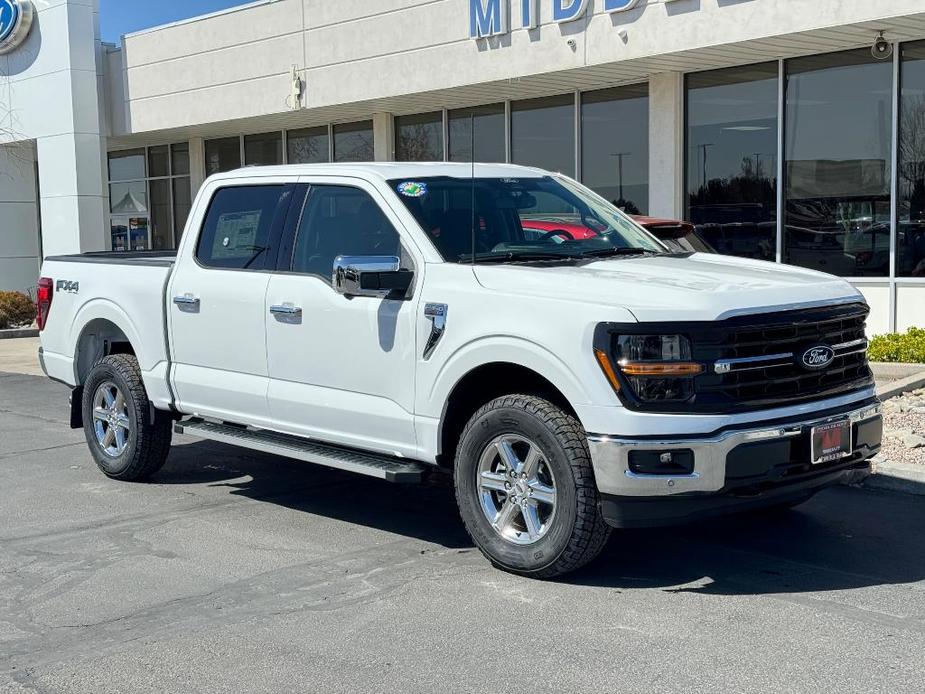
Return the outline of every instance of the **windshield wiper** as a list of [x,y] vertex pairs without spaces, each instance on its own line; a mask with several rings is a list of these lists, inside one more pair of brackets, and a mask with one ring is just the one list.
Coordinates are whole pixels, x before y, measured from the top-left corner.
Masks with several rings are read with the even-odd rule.
[[585,251],[580,254],[583,257],[601,257],[624,256],[643,255],[652,254],[657,255],[659,252],[646,249],[623,247],[614,247],[612,248],[598,249]]
[[[508,251],[504,252],[484,253],[475,254],[474,258],[477,263],[494,263],[517,262],[544,261],[551,260],[575,260],[580,258],[581,254],[547,252],[537,251]],[[471,262],[473,258],[473,254],[464,254],[459,256],[459,261],[463,263],[467,262]]]

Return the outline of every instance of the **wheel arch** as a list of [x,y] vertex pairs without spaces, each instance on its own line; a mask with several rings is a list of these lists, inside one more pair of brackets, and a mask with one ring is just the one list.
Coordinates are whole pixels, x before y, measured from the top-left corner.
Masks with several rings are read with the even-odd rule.
[[138,342],[137,335],[132,335],[131,330],[124,327],[109,317],[94,317],[86,321],[78,334],[74,344],[74,367],[76,384],[82,386],[94,364],[106,355],[120,353],[137,355],[135,346]]
[[577,419],[578,415],[566,393],[546,376],[533,368],[509,361],[492,361],[475,366],[458,379],[446,399],[438,430],[437,462],[446,468],[452,466],[453,456],[465,425],[480,407],[501,396],[513,394],[533,395],[544,398]]
[[121,309],[111,302],[104,300],[97,300],[87,304],[80,309],[72,325],[71,342],[73,349],[74,388],[71,395],[70,424],[71,428],[81,428],[83,424],[82,401],[84,384],[93,366],[102,358],[111,354],[132,354],[141,360],[137,350],[141,340],[133,323]]

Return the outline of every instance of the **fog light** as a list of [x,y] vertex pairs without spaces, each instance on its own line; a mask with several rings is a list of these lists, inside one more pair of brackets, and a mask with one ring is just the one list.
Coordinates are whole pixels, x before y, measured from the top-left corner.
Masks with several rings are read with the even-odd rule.
[[629,456],[629,468],[632,473],[641,475],[682,476],[694,474],[694,452],[689,449],[674,449],[663,451],[630,451]]

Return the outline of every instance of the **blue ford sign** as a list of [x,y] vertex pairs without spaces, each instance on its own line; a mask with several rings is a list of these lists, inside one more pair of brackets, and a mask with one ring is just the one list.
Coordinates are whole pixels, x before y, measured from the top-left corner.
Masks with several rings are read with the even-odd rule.
[[[484,38],[506,34],[510,32],[510,23],[509,14],[512,3],[520,12],[521,28],[533,29],[540,25],[540,1],[550,4],[553,22],[562,23],[578,20],[586,14],[591,4],[591,0],[469,0],[469,34],[472,39]],[[637,6],[640,0],[604,0],[604,8],[606,12],[621,12],[629,10]],[[675,0],[664,0],[669,3]]]
[[29,33],[33,18],[33,6],[31,0],[0,0],[0,54],[8,53],[20,45]]

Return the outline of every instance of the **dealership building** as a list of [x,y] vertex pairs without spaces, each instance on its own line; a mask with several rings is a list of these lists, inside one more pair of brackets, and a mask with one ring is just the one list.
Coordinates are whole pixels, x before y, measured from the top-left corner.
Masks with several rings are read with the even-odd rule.
[[574,177],[630,212],[692,221],[701,240],[719,252],[799,265],[845,276],[864,293],[872,308],[872,334],[925,324],[925,2],[921,0],[265,0],[124,36],[119,46],[100,42],[98,0],[0,0],[0,289],[33,289],[42,256],[105,249],[170,249],[177,245],[197,189],[210,174],[243,166],[302,162],[420,160],[511,162],[557,170]]

